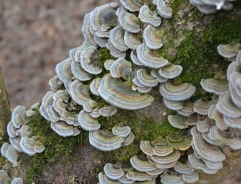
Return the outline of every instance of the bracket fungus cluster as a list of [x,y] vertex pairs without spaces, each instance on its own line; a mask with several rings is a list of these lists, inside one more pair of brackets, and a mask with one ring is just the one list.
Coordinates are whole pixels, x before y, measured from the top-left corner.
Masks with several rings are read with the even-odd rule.
[[2,170],[0,170],[0,183],[3,184],[23,184],[23,179],[18,177],[11,179],[8,175],[6,171]]
[[[114,164],[108,163],[104,166],[104,173],[98,173],[99,184],[114,183],[142,183],[155,184],[158,177],[163,184],[195,183],[199,178],[198,169],[208,174],[214,174],[223,167],[225,156],[219,148],[224,145],[234,150],[241,149],[241,140],[238,133],[232,130],[241,128],[241,44],[235,43],[217,46],[219,54],[233,62],[228,66],[227,78],[218,77],[200,80],[201,87],[208,93],[213,93],[212,99],[204,97],[196,100],[190,99],[196,92],[196,87],[189,82],[182,83],[178,78],[183,72],[182,66],[170,62],[161,55],[160,49],[164,49],[163,36],[164,32],[161,23],[163,18],[172,18],[171,0],[120,0],[121,6],[113,2],[97,7],[91,12],[85,15],[82,30],[84,41],[80,46],[70,50],[68,58],[56,65],[55,71],[56,75],[49,80],[50,90],[43,98],[39,110],[42,117],[49,121],[49,125],[55,133],[63,137],[78,136],[82,130],[88,132],[90,144],[101,151],[112,151],[131,144],[134,140],[135,136],[128,125],[119,124],[112,127],[112,132],[102,129],[100,120],[113,116],[121,109],[128,110],[137,110],[150,106],[154,99],[149,92],[154,88],[159,86],[159,93],[163,99],[165,105],[168,109],[178,112],[167,117],[171,126],[177,128],[177,132],[169,134],[164,137],[157,137],[154,141],[146,140],[141,140],[140,145],[141,152],[131,156],[129,163],[119,163]],[[25,107],[17,106],[12,113],[12,118],[7,127],[10,144],[6,143],[1,147],[1,154],[9,160],[16,166],[21,152],[31,155],[43,152],[45,148],[40,137],[31,135],[31,131],[28,127],[29,117],[35,112],[31,110],[26,111]],[[213,13],[219,9],[232,9],[232,0],[190,0],[191,4],[197,6],[200,11],[207,14]],[[109,52],[109,59],[102,59],[103,49]]]

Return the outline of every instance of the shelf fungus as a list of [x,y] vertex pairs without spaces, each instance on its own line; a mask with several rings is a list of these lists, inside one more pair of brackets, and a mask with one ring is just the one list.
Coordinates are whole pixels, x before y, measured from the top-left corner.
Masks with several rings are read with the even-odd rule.
[[124,138],[115,135],[99,129],[100,130],[97,130],[89,132],[89,141],[91,145],[100,150],[105,151],[109,151],[117,149],[121,147],[123,142],[124,142]]
[[190,136],[185,135],[181,133],[173,133],[168,135],[167,134],[166,139],[167,143],[175,149],[182,151],[184,151],[190,148],[188,147],[191,147],[191,143]]
[[99,96],[98,90],[100,83],[102,79],[103,78],[97,78],[93,80],[92,81],[90,85],[90,90],[93,95],[98,96]]
[[156,78],[159,83],[163,83],[168,81],[168,79],[161,77],[156,69],[152,69],[150,74],[155,78]]
[[188,166],[186,162],[183,162],[178,160],[175,166],[174,165],[174,170],[179,173],[183,174],[190,175],[193,173],[194,169]]
[[153,154],[159,156],[165,156],[173,152],[173,147],[169,144],[168,143],[165,139],[159,139],[152,142],[153,146],[154,144],[153,150]]
[[211,101],[206,100],[202,99],[199,99],[195,101],[194,104],[193,109],[194,107],[194,112],[195,112],[201,115],[208,115],[208,110],[211,105]]
[[12,138],[10,136],[9,140],[10,144],[19,152],[23,152],[23,150],[20,145],[21,137],[19,136]]
[[71,71],[76,79],[80,80],[81,81],[87,81],[91,79],[92,77],[93,76],[84,70],[83,69],[80,64],[81,63],[72,61],[71,66]]
[[143,36],[143,37],[145,41],[145,43],[149,49],[151,49],[155,50],[160,49],[163,45],[162,41],[163,31],[150,25],[149,25],[144,29]]
[[218,45],[217,49],[219,54],[224,57],[227,58],[232,58],[236,56],[240,50],[241,46],[241,44],[239,43],[233,43],[224,45],[222,44]]
[[13,109],[12,114],[12,118],[11,120],[15,128],[20,128],[20,126],[26,124],[30,122],[28,121],[30,121],[28,116],[26,114],[26,108],[23,106],[19,106],[19,105]]
[[108,117],[112,116],[117,113],[117,108],[114,106],[105,106],[99,109],[99,114],[104,117]]
[[133,142],[135,137],[133,133],[131,132],[125,137],[124,138],[123,146],[128,146],[129,145]]
[[186,117],[179,115],[168,115],[168,120],[170,124],[174,127],[179,129],[183,129],[187,128],[188,125],[185,123],[187,119]]
[[92,46],[85,48],[81,53],[81,59],[80,63],[82,68],[87,72],[90,74],[96,75],[101,73],[102,71],[101,66],[100,68],[100,63],[98,59],[97,53],[97,49],[93,46]]
[[223,119],[225,123],[228,127],[241,129],[241,117],[237,118],[232,118],[224,116],[223,115]]
[[112,59],[108,60],[107,59],[104,63],[104,66],[106,70],[110,70],[111,65],[116,61]]
[[172,169],[168,169],[165,173],[161,175],[161,182],[164,184],[184,184],[185,182],[184,180],[183,182],[182,176],[181,174]]
[[132,12],[134,12],[139,11],[142,5],[142,1],[140,0],[120,0],[121,4],[127,9]]
[[157,27],[158,26],[161,24],[161,18],[154,12],[150,10],[150,9],[147,5],[143,5],[140,9],[139,13],[139,17],[141,21],[152,25],[153,26]]
[[120,59],[115,60],[110,67],[110,73],[113,78],[119,78],[121,77],[127,80],[131,78],[132,74],[132,67],[131,62],[130,62],[123,58],[118,58]]
[[177,113],[183,116],[184,116],[188,117],[194,113],[194,107],[193,109],[194,103],[192,101],[188,100],[186,100],[185,102],[184,100],[183,107],[183,108],[177,111]]
[[211,113],[210,111],[211,119],[214,119],[215,121],[216,126],[221,130],[225,130],[229,128],[228,127],[225,123],[223,119],[223,114],[219,112],[219,111],[215,105],[211,106],[213,107]]
[[9,145],[6,150],[6,152],[2,155],[6,155],[6,158],[14,165],[12,166],[17,165],[18,160],[21,154],[21,153],[16,150],[12,145]]
[[67,59],[61,62],[56,65],[55,71],[58,77],[61,81],[66,82],[72,81],[73,73],[72,75],[71,68],[71,61],[68,57]]
[[168,61],[162,57],[159,56],[155,54],[154,50],[149,49],[145,43],[143,43],[136,48],[137,56],[137,57],[142,64],[147,67],[157,69],[162,67],[168,64]]
[[132,50],[131,53],[131,59],[134,64],[138,66],[143,66],[143,65],[137,57],[137,55],[136,50]]
[[159,90],[161,95],[165,98],[169,100],[176,101],[183,101],[189,98],[195,93],[196,89],[196,87],[189,83],[173,84],[170,82],[165,82],[167,83],[160,84],[160,86]]
[[124,52],[129,49],[125,43],[124,38],[125,30],[118,26],[115,27],[115,28],[110,31],[110,35],[109,40],[114,47],[119,50],[123,52]]
[[51,105],[47,107],[47,112],[49,119],[51,122],[55,122],[60,120],[60,116],[58,112],[57,112],[53,106],[54,105]]
[[100,108],[97,108],[93,109],[93,110],[90,114],[90,116],[94,118],[98,118],[100,116],[99,109]]
[[156,78],[155,78],[151,75],[148,73],[146,69],[139,69],[138,71],[137,69],[136,76],[137,80],[141,83],[140,84],[144,86],[145,87],[153,87],[157,86],[158,82]]
[[157,11],[159,15],[165,18],[171,18],[172,16],[172,9],[170,5],[170,0],[156,0]]
[[130,158],[130,162],[133,168],[134,168],[139,171],[144,172],[152,171],[156,169],[157,168],[146,159],[148,158],[141,158],[140,156],[134,155],[134,156]]
[[16,134],[17,128],[13,125],[12,121],[10,121],[7,126],[7,132],[9,137],[13,137],[11,138],[18,136]]
[[200,118],[197,123],[197,127],[196,125],[198,131],[202,133],[208,132],[209,130],[214,124],[212,120],[206,117],[204,120],[200,120]]
[[117,164],[113,164],[107,163],[104,167],[104,171],[107,177],[113,180],[116,180],[120,178],[124,175],[124,173],[121,167],[121,163],[119,162],[115,163]]
[[78,121],[82,129],[86,130],[87,131],[91,131],[98,130],[100,127],[100,123],[99,125],[98,120],[90,116],[90,113],[86,112],[83,109],[81,112],[80,110],[78,117]]
[[112,129],[112,133],[115,135],[119,136],[124,137],[128,136],[130,134],[131,130],[129,126],[116,126],[118,127],[113,127]]
[[90,112],[94,111],[92,110],[99,104],[97,102],[93,100],[90,100],[86,102],[83,106],[83,110],[90,113]]
[[23,184],[23,179],[21,178],[14,178],[11,183],[12,184]]
[[116,8],[118,7],[118,4],[114,2],[113,2],[100,6],[96,7],[91,13],[90,19],[90,23],[96,35],[100,37],[109,37],[110,32],[110,28],[113,26],[116,26],[117,24]]
[[109,41],[108,42],[106,45],[107,49],[109,50],[111,55],[116,58],[125,58],[126,54],[126,52],[124,51],[120,51],[119,49],[115,48],[113,44]]
[[56,122],[51,122],[51,128],[59,135],[63,137],[74,136],[78,135],[80,132],[77,127],[75,127],[66,123],[63,121],[60,121]]
[[178,65],[175,65],[169,62],[168,63],[168,64],[161,68],[160,68],[158,72],[161,77],[168,79],[173,79],[177,77],[181,74],[183,69],[182,66]]
[[193,183],[197,182],[199,179],[199,175],[195,170],[193,173],[187,174],[182,174],[182,179],[184,182]]
[[135,181],[149,181],[153,179],[154,178],[156,177],[152,176],[151,176],[143,172],[137,171],[128,171],[127,175],[126,173],[126,178],[131,179]]
[[229,91],[229,86],[228,81],[227,79],[215,78],[211,78],[209,79],[202,79],[200,83],[201,83],[202,88],[206,91],[210,93],[213,93],[217,95],[220,95],[224,93],[228,93]]
[[133,49],[133,50],[137,48],[137,46],[141,44],[141,38],[142,38],[140,34],[138,33],[133,33],[126,31],[125,30],[124,38],[125,44],[126,44],[128,48]]
[[120,182],[113,180],[107,177],[105,173],[104,175],[101,171],[98,175],[99,183],[100,184],[122,184]]
[[50,89],[55,92],[55,90],[56,92],[59,87],[60,87],[59,80],[59,79],[57,75],[56,75],[49,80]]
[[154,98],[146,94],[142,94],[138,92],[133,91],[132,89],[117,79],[112,78],[110,74],[106,74],[102,79],[100,85],[98,89],[98,91],[101,97],[110,104],[122,109],[133,110],[140,109],[150,105]]
[[163,98],[164,102],[164,103],[166,106],[168,108],[172,110],[181,110],[183,107],[183,101],[175,101],[169,100],[165,98]]
[[70,50],[69,52],[69,56],[71,60],[76,62],[80,62],[80,59],[82,58],[80,58],[82,51],[86,48],[90,46],[88,45],[84,42],[83,43],[83,44],[76,48]]
[[155,155],[153,151],[154,148],[152,144],[151,146],[151,143],[148,141],[141,141],[140,146],[140,148],[145,154],[150,156],[151,155]]
[[108,42],[108,38],[106,37],[100,37],[95,34],[94,37],[95,42],[102,48],[105,48]]

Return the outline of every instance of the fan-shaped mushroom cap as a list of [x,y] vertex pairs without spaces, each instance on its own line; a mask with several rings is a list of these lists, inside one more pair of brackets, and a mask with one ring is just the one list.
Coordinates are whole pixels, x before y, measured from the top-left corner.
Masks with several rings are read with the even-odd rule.
[[40,142],[36,142],[34,146],[34,151],[38,153],[42,153],[45,149],[45,146],[41,143]]
[[118,58],[120,59],[115,60],[110,67],[110,73],[113,78],[117,78],[122,77],[127,80],[132,76],[132,69],[131,62],[130,62],[123,58]]
[[140,9],[139,13],[139,17],[141,21],[152,25],[156,27],[160,25],[161,23],[161,18],[158,16],[157,15],[155,12],[151,11],[149,7],[148,6],[144,4]]
[[72,80],[73,75],[71,71],[71,61],[68,57],[67,59],[61,62],[56,65],[55,71],[59,79],[64,82],[67,82]]
[[168,108],[172,110],[179,110],[183,108],[183,102],[181,101],[175,101],[169,100],[165,98],[163,98],[164,102],[164,103],[167,107]]
[[171,18],[172,16],[172,8],[170,7],[170,3],[169,1],[161,0],[156,0],[157,10],[158,14],[163,17],[166,18]]
[[[239,108],[241,108],[241,96],[240,98],[241,94],[241,90],[237,89],[237,85],[236,87],[233,87],[231,83],[229,83],[229,88],[232,100],[235,105]],[[237,92],[240,93],[238,96]]]
[[153,153],[158,156],[165,156],[173,152],[173,147],[169,144],[168,143],[165,139],[162,139],[154,141],[154,144]]
[[151,91],[152,87],[138,87],[138,91],[141,93],[147,93]]
[[143,172],[152,171],[156,169],[157,168],[146,159],[145,160],[140,158],[136,155],[134,155],[134,156],[130,158],[130,162],[133,167],[134,168],[139,171]]
[[77,128],[62,121],[57,121],[59,122],[51,122],[51,128],[59,135],[63,137],[71,136],[76,135],[78,135],[80,133],[78,129]]
[[237,118],[231,118],[224,116],[223,115],[223,120],[228,127],[241,129],[241,117]]
[[16,137],[17,135],[16,134],[17,128],[15,127],[14,126],[12,122],[13,121],[10,121],[7,126],[7,132],[9,137]]
[[198,116],[195,112],[194,114],[190,115],[186,121],[185,123],[189,126],[193,126],[197,124],[198,120]]
[[111,65],[116,61],[112,59],[108,60],[106,60],[104,64],[104,66],[106,70],[110,70]]
[[135,12],[135,11],[139,11],[139,9],[140,9],[142,5],[142,1],[140,0],[120,0],[121,4],[127,9],[130,11]]
[[21,153],[19,153],[12,145],[8,145],[10,146],[7,148],[5,155],[6,153],[6,158],[12,163],[16,163],[17,162],[19,157],[20,157]]
[[137,57],[137,55],[136,50],[132,50],[131,53],[131,58],[132,62],[136,65],[141,66],[143,65]]
[[211,93],[213,93],[219,95],[224,93],[228,93],[229,92],[229,88],[228,81],[227,79],[213,78],[209,78],[211,79],[202,79],[200,83],[203,89],[208,92]]
[[211,127],[209,131],[204,133],[202,133],[202,136],[204,140],[213,145],[218,146],[218,144],[215,137],[214,136],[214,140],[212,136],[210,139],[210,134],[212,127]]
[[100,116],[101,115],[105,117],[109,117],[112,116],[117,113],[117,108],[113,106],[106,106],[99,109]]
[[50,121],[50,119],[47,112],[47,107],[51,105],[52,104],[52,100],[54,95],[54,92],[53,91],[49,91],[49,93],[48,91],[44,97],[43,96],[41,107],[40,105],[39,111],[42,116],[49,121]]
[[109,30],[108,30],[111,26],[115,26],[117,23],[117,18],[115,9],[118,7],[118,4],[114,2],[113,2],[100,6],[96,7],[92,12],[90,18],[90,23],[94,31],[97,31],[94,33],[98,36],[103,37],[109,37]]
[[234,88],[234,90],[239,97],[240,99],[241,97],[241,81],[240,83],[241,79],[241,73],[239,72],[235,72],[237,71],[233,72],[230,76],[230,82],[231,84]]
[[91,74],[97,75],[98,74],[102,72],[102,70],[100,66],[100,62],[98,60],[97,51],[95,47],[93,46],[92,46],[85,48],[81,53],[81,59],[80,63],[82,68],[87,72]]
[[84,70],[83,69],[80,64],[80,63],[72,61],[71,66],[71,70],[73,74],[78,80],[83,81],[87,81],[91,79],[92,77],[93,76]]
[[219,112],[216,106],[215,105],[211,106],[213,107],[211,113],[210,111],[212,119],[214,119],[217,127],[221,130],[226,130],[228,127],[225,123],[223,119],[223,114]]
[[145,43],[143,43],[136,48],[137,56],[140,61],[144,66],[152,68],[157,69],[164,66],[168,63],[168,61],[162,57],[158,56],[154,53],[154,50],[149,49]]
[[169,62],[168,64],[163,67],[158,70],[160,71],[158,71],[160,76],[164,78],[171,79],[178,77],[181,73],[183,69],[182,66],[178,65],[175,65]]
[[110,74],[106,74],[102,79],[100,85],[98,89],[98,92],[103,99],[112,105],[113,105],[119,108],[131,110],[135,110],[138,109],[143,108],[151,104],[154,98],[146,94],[142,94],[138,92],[133,91],[131,88],[125,85],[120,81],[117,79],[112,78]]
[[241,108],[236,107],[232,100],[230,93],[228,93],[220,95],[219,100],[216,106],[217,110],[224,115],[231,118],[237,118],[241,117]]
[[93,110],[90,114],[90,116],[94,118],[98,118],[100,116],[99,109],[100,108],[97,108],[93,109]]
[[237,55],[241,47],[241,44],[239,43],[233,43],[229,44],[225,44],[227,45],[222,44],[218,45],[217,49],[219,54],[224,57],[227,58],[231,58]]
[[6,152],[8,148],[11,144],[7,143],[3,143],[1,147],[1,155],[3,155],[6,159]]
[[140,87],[153,87],[157,85],[158,83],[157,79],[152,76],[153,75],[148,74],[146,69],[139,69],[138,71],[137,69],[136,76],[137,80],[140,82],[142,86],[139,86],[137,83],[136,85]]
[[153,49],[158,49],[162,47],[163,45],[162,40],[163,32],[160,30],[150,25],[149,25],[144,29],[143,36],[143,37],[148,48]]
[[80,60],[81,52],[86,48],[90,46],[88,45],[84,42],[83,43],[83,44],[76,48],[70,50],[69,52],[69,56],[72,61],[80,62]]
[[194,102],[194,107],[193,105],[194,111],[194,112],[198,112],[196,113],[203,115],[208,115],[208,110],[211,105],[211,101],[200,99],[198,99],[198,100]]
[[117,12],[119,25],[125,30],[132,33],[136,33],[140,31],[141,31],[140,25],[140,21],[139,18],[137,18],[134,14],[130,13],[128,13],[128,11],[122,6],[118,8]]
[[197,182],[199,179],[199,175],[195,170],[193,173],[187,174],[182,174],[182,179],[184,182],[193,183]]
[[76,80],[72,82],[70,86],[70,94],[73,100],[78,104],[83,106],[84,104],[90,100],[91,100],[90,96],[88,95],[90,95],[90,91],[88,90],[90,90],[88,86],[82,84],[80,81]]
[[20,129],[17,130],[17,135],[21,136],[22,137],[27,137],[32,133],[32,129],[26,125],[22,125],[20,128]]
[[20,145],[20,143],[21,137],[19,136],[12,138],[10,136],[9,140],[10,144],[19,152],[23,152],[23,150]]
[[147,155],[154,155],[154,154],[153,150],[154,148],[149,141],[141,141],[140,145],[140,149]]
[[20,141],[20,145],[23,151],[24,152],[31,156],[35,154],[36,154],[36,150],[35,152],[34,147],[36,143],[36,141],[32,138],[22,137]]
[[126,31],[125,30],[124,39],[125,43],[128,48],[133,49],[133,50],[137,48],[137,46],[141,44],[141,35],[137,33],[133,33]]
[[189,98],[195,93],[196,89],[196,87],[189,83],[173,84],[170,82],[165,82],[167,83],[160,84],[160,94],[165,98],[169,100],[177,101],[181,101],[185,100]]
[[194,127],[191,129],[191,133],[193,138],[193,145],[192,145],[194,148],[202,158],[204,158],[209,161],[215,162],[219,162],[225,160],[225,156],[217,146],[214,146],[208,143],[202,138],[201,134],[197,132],[196,127]]
[[98,120],[90,116],[90,113],[86,112],[83,110],[81,111],[80,112],[78,116],[78,121],[80,124],[81,128],[82,128],[87,131],[91,131],[98,130],[100,127],[100,123],[99,125]]
[[19,105],[13,109],[12,114],[12,120],[11,120],[15,128],[19,128],[21,125],[29,123],[29,117],[26,116],[26,108],[23,106],[19,106]]
[[66,107],[67,107],[67,104],[64,103],[62,99],[58,98],[60,99],[54,100],[52,105],[55,111],[56,111],[60,114],[64,112]]
[[203,120],[198,120],[197,125],[197,130],[202,133],[208,132],[210,128],[214,125],[212,121],[208,118],[207,117]]
[[135,181],[145,181],[152,180],[154,177],[147,174],[143,172],[135,171],[128,171],[127,175],[126,173],[126,178],[131,179]]
[[50,121],[53,122],[59,121],[60,117],[60,116],[53,106],[51,105],[47,107],[47,113]]
[[23,179],[21,178],[14,178],[11,183],[12,184],[23,184]]
[[58,81],[59,83],[59,79],[57,75],[56,75],[50,79],[49,82],[49,83],[51,90],[56,91],[59,86],[59,85]]
[[182,180],[182,175],[174,170],[168,170],[168,171],[161,175],[161,182],[164,184],[182,184],[186,183]]
[[115,28],[110,31],[110,37],[109,39],[113,46],[117,49],[123,52],[126,52],[124,51],[128,50],[128,48],[126,44],[125,43],[124,38],[125,30],[120,27],[121,26],[116,26]]
[[122,137],[118,136],[115,135],[104,131],[99,129],[100,130],[97,130],[89,132],[89,141],[91,145],[100,150],[105,151],[109,151],[117,149],[121,147],[124,140]]
[[128,136],[130,134],[131,130],[129,126],[116,126],[118,127],[113,127],[112,129],[112,133],[115,135],[119,136],[124,137]]
[[204,159],[203,160],[207,168],[214,170],[218,170],[222,168],[223,168],[223,163],[221,162],[211,162]]
[[102,79],[103,78],[97,78],[93,80],[92,81],[90,85],[90,89],[91,93],[97,96],[99,96],[98,90],[100,83]]
[[169,145],[170,145],[175,149],[177,149],[183,151],[187,150],[191,145],[191,141],[188,137],[183,135],[180,133],[173,133],[168,135],[167,134],[166,139],[167,141]]
[[147,174],[153,176],[157,176],[161,174],[166,170],[164,169],[157,169],[159,168],[155,169],[156,170],[146,172]]
[[183,116],[186,116],[187,117],[194,113],[194,112],[193,108],[194,104],[192,101],[188,100],[186,100],[185,102],[184,100],[183,107],[183,108],[177,111],[177,113]]
[[95,42],[102,48],[105,48],[107,43],[108,43],[108,38],[104,37],[100,37],[95,34],[94,37]]
[[187,128],[188,125],[185,123],[187,119],[186,117],[179,115],[168,115],[168,120],[170,124],[174,127],[179,129],[183,129]]
[[173,152],[165,156],[161,156],[151,155],[150,157],[153,162],[154,160],[154,162],[162,165],[163,163],[163,165],[168,164],[175,162],[179,159],[180,155],[179,151],[175,149],[174,148]]
[[91,13],[86,13],[88,14],[85,14],[83,22],[82,31],[83,37],[84,35],[84,40],[87,45],[96,47],[99,45],[95,42],[94,37],[94,36],[90,31],[90,19]]
[[184,174],[188,174],[189,175],[193,173],[194,169],[189,167],[187,164],[188,163],[184,163],[178,160],[175,166],[174,165],[174,170],[180,173]]
[[61,99],[66,102],[68,102],[69,98],[69,93],[67,91],[63,90],[59,90],[56,92],[55,93],[53,97],[53,100]]
[[0,183],[3,184],[10,184],[12,180],[11,180],[6,172],[7,171],[1,170],[0,171]]
[[203,13],[205,14],[209,14],[217,12],[217,10],[215,6],[211,6],[203,4],[201,5],[197,5],[198,10]]
[[169,79],[164,78],[160,76],[157,70],[153,69],[151,71],[151,75],[155,78],[156,78],[159,83],[163,83],[167,81]]
[[[241,64],[240,66],[241,62],[240,64],[237,62],[231,62],[233,63],[229,64],[227,72],[227,77],[228,81],[231,81],[230,77],[233,72],[237,72],[240,73],[241,71]],[[241,58],[241,53],[240,56]]]
[[106,46],[109,50],[111,55],[116,58],[125,58],[126,54],[126,52],[125,51],[121,51],[113,46],[113,45],[109,40],[107,44],[106,45]]
[[239,51],[236,57],[236,61],[240,66],[241,64],[241,51]]
[[104,175],[101,171],[98,175],[99,183],[100,184],[122,184],[120,182],[113,180],[107,177],[105,173]]
[[104,167],[104,171],[107,177],[113,180],[116,180],[120,178],[124,175],[124,173],[118,163],[117,164],[113,164],[107,163]]
[[85,110],[87,112],[92,112],[92,110],[99,104],[97,102],[93,100],[90,100],[83,105],[83,110]]
[[134,140],[135,137],[133,133],[131,131],[128,136],[124,137],[124,139],[123,146],[127,146],[131,144]]
[[133,184],[135,181],[131,179],[126,178],[126,177],[125,173],[121,178],[118,179],[118,181],[124,184]]

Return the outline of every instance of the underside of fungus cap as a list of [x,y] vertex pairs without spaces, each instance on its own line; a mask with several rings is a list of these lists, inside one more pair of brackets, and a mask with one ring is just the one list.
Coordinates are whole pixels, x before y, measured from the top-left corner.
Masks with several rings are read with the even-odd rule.
[[174,170],[172,168],[171,170],[167,170],[164,174],[161,175],[161,182],[164,184],[182,184],[186,183],[182,180],[182,175]]
[[195,114],[190,115],[186,121],[185,123],[189,126],[193,126],[197,124],[198,120],[198,114],[194,113]]
[[203,13],[205,14],[209,14],[217,12],[217,10],[215,6],[203,5],[197,5],[198,10]]
[[152,143],[154,144],[153,153],[158,156],[165,156],[173,152],[173,147],[169,144],[168,143],[165,139],[157,139],[159,140],[154,140]]
[[116,164],[112,164],[108,163],[104,166],[104,171],[107,177],[113,180],[116,180],[120,178],[124,175],[124,173],[120,167],[116,167]]
[[154,154],[153,150],[154,148],[149,141],[141,141],[140,145],[140,149],[147,155],[154,155]]
[[93,110],[90,114],[90,116],[94,118],[98,118],[100,116],[99,109],[100,108],[97,108],[93,109]]
[[183,101],[189,98],[195,93],[196,89],[196,87],[189,83],[173,84],[170,82],[165,82],[167,83],[160,84],[160,88],[159,90],[161,95],[165,98],[169,100],[178,101]]
[[218,170],[223,168],[223,162],[211,162],[204,159],[203,160],[207,168],[214,170]]
[[23,106],[19,106],[19,105],[13,109],[12,114],[12,118],[11,120],[15,128],[20,128],[21,125],[29,123],[30,119],[29,121],[29,117],[26,116],[26,108]]
[[140,8],[139,15],[139,17],[141,21],[152,25],[156,27],[160,25],[161,23],[161,18],[158,16],[157,15],[155,12],[151,11],[149,7],[145,4]]
[[139,171],[143,172],[152,171],[156,169],[157,168],[146,159],[140,158],[136,155],[134,155],[134,156],[130,158],[130,162],[133,167],[134,168]]
[[217,49],[219,54],[222,56],[226,58],[230,58],[235,57],[238,53],[240,49],[241,45],[240,43],[232,43],[230,44],[225,44],[227,45],[222,44],[218,45]]
[[240,99],[241,95],[241,73],[239,72],[235,72],[237,71],[233,72],[230,76],[230,82],[234,89],[236,93],[239,97]]
[[131,179],[126,178],[126,174],[125,174],[120,178],[118,180],[119,182],[127,184],[133,184],[135,181]]
[[122,77],[127,80],[130,78],[131,78],[132,74],[132,67],[131,62],[130,62],[123,58],[118,58],[120,59],[115,60],[110,67],[110,73],[113,78],[118,78]]
[[227,79],[215,78],[212,78],[208,79],[202,79],[200,83],[203,89],[208,92],[211,93],[215,93],[213,94],[219,95],[224,93],[228,93],[229,92],[229,88],[228,81]]
[[130,134],[131,130],[129,126],[116,126],[118,127],[113,127],[112,129],[112,133],[115,135],[119,136],[124,137],[128,136]]
[[183,107],[183,101],[175,101],[169,100],[165,98],[163,98],[164,102],[164,103],[167,107],[168,108],[172,110],[181,110]]
[[73,131],[77,130],[77,128],[62,121],[57,121],[59,122],[51,122],[51,128],[59,135],[63,137],[73,136],[75,132]]
[[115,184],[122,184],[120,182],[113,180],[107,177],[105,173],[104,175],[101,171],[98,175],[99,183],[100,184],[110,184],[108,183]]
[[132,89],[117,79],[112,78],[110,74],[106,74],[102,79],[100,85],[98,89],[98,91],[101,97],[110,104],[122,109],[133,110],[140,109],[150,105],[153,101],[153,97],[146,94],[142,94],[138,92],[133,91]]
[[237,118],[241,117],[241,108],[239,108],[233,103],[230,93],[226,93],[221,95],[220,94],[219,100],[216,106],[217,110],[224,115],[231,118]]
[[142,1],[140,0],[120,0],[120,1],[122,5],[123,6],[130,11],[133,12],[139,11],[142,5]]
[[81,110],[78,116],[78,121],[80,124],[81,128],[82,128],[87,131],[91,131],[98,130],[100,127],[100,123],[99,125],[98,120],[92,117],[91,117],[89,113],[84,111],[83,109],[82,112]]
[[194,113],[193,107],[194,103],[190,100],[186,100],[185,102],[184,100],[183,107],[183,108],[177,111],[177,113],[183,116],[184,116],[188,117]]
[[135,181],[148,181],[153,179],[154,177],[147,174],[143,172],[137,171],[128,171],[128,173],[126,175],[127,178],[130,179],[134,180]]
[[23,184],[23,179],[21,178],[14,178],[11,183],[12,184]]
[[102,78],[97,78],[93,80],[92,81],[90,85],[90,90],[93,95],[98,96],[99,96],[98,90],[100,83],[100,82]]
[[175,149],[177,149],[183,151],[187,150],[191,145],[191,141],[189,136],[188,138],[188,136],[181,133],[174,133],[167,135],[166,138],[167,141],[169,145],[170,145]]
[[115,48],[119,50],[124,52],[124,51],[128,50],[128,48],[126,44],[125,43],[124,38],[125,30],[120,27],[121,26],[116,26],[115,28],[110,31],[110,36],[109,40]]
[[182,66],[178,65],[175,65],[169,62],[167,65],[159,69],[159,71],[158,71],[160,76],[164,78],[171,79],[178,77],[182,72],[183,69]]
[[219,162],[225,160],[225,156],[217,146],[214,146],[208,143],[203,139],[201,135],[196,129],[196,127],[194,127],[191,129],[191,133],[193,138],[193,145],[192,145],[194,148],[198,153],[201,157],[209,161],[215,162]]
[[59,79],[64,82],[67,82],[72,80],[73,75],[71,71],[71,61],[68,57],[67,59],[61,62],[56,65],[55,71]]
[[168,115],[168,120],[170,124],[174,127],[179,129],[183,129],[187,128],[188,125],[185,123],[187,119],[186,117],[179,115]]
[[159,15],[165,18],[171,18],[172,16],[172,9],[170,5],[170,1],[168,0],[156,0],[157,7],[157,11]]
[[93,76],[84,70],[83,69],[80,64],[81,63],[72,61],[71,66],[71,70],[73,74],[78,80],[83,81],[87,81],[91,79],[92,77]]
[[90,74],[92,74],[96,75],[102,72],[102,70],[100,66],[100,62],[99,62],[97,54],[97,49],[93,46],[92,46],[85,48],[81,53],[81,58],[80,62],[81,66],[84,70]]
[[193,173],[187,174],[182,174],[182,179],[184,182],[193,183],[197,182],[199,179],[199,175],[195,170]]
[[198,99],[198,100],[194,102],[194,107],[193,105],[194,111],[195,112],[201,115],[208,115],[208,110],[211,105],[211,101],[206,100],[202,99]]
[[97,130],[89,132],[89,141],[91,145],[100,150],[105,151],[109,151],[117,149],[121,147],[124,140],[122,137],[118,136],[115,135],[104,131],[99,129],[100,130]]
[[99,104],[97,102],[93,100],[90,100],[83,105],[83,110],[87,112],[92,112],[92,110]]
[[147,174],[153,176],[157,176],[161,174],[166,170],[164,169],[160,169],[156,168],[155,170],[146,172]]
[[[153,76],[146,72],[148,71],[145,69],[138,69],[136,73],[136,77],[141,84],[142,85],[145,87],[153,87],[157,85],[158,83],[157,79],[153,77]],[[138,86],[141,87],[143,86]]]
[[137,33],[131,33],[127,31],[125,31],[124,38],[125,44],[126,44],[128,48],[132,49],[136,49],[138,45],[142,44],[141,43],[141,35]]
[[91,100],[90,95],[90,90],[88,86],[82,84],[80,81],[77,80],[73,81],[70,85],[70,94],[72,98],[77,104],[82,105],[83,105],[90,100]]
[[164,66],[168,63],[168,61],[162,57],[158,56],[154,53],[154,50],[149,49],[145,43],[143,43],[136,48],[137,56],[141,63],[145,66],[151,68],[157,69]]

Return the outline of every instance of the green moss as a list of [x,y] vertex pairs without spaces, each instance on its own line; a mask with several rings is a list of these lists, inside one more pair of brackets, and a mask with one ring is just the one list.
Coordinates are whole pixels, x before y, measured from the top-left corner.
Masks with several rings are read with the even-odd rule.
[[29,126],[33,131],[32,135],[40,136],[42,140],[45,147],[45,151],[41,154],[37,154],[29,159],[29,160],[31,164],[29,168],[27,169],[26,174],[26,179],[28,183],[32,183],[32,181],[38,182],[36,176],[40,175],[40,174],[44,169],[46,165],[51,164],[58,160],[59,157],[63,155],[69,156],[72,152],[75,147],[79,142],[79,136],[65,138],[60,136],[53,131],[50,126],[50,123],[41,116],[38,110],[36,110],[34,115],[30,118],[30,121]]

